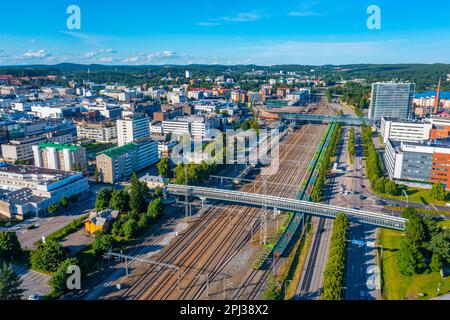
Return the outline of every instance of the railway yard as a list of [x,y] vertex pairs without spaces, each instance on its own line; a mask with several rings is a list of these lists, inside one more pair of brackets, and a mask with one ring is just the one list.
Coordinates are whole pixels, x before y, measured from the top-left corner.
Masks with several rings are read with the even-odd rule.
[[[276,232],[280,222],[287,217],[289,213],[282,213],[276,219],[271,209],[267,210],[252,207],[215,203],[208,203],[205,207],[198,210],[194,202],[193,215],[189,218],[173,218],[167,228],[178,229],[176,234],[164,248],[155,254],[145,254],[145,247],[155,245],[165,234],[150,236],[142,241],[140,256],[150,261],[129,264],[128,276],[123,273],[124,262],[118,262],[110,269],[113,275],[109,281],[98,288],[93,287],[84,294],[77,295],[77,299],[163,300],[206,299],[232,299],[239,300],[260,299],[267,283],[268,274],[273,271],[270,258],[259,270],[252,267],[264,246],[265,240],[269,241]],[[240,186],[240,191],[294,198],[326,129],[326,125],[305,124],[285,137],[280,143],[279,158],[279,170],[275,175],[267,176],[259,175],[257,168],[253,171],[244,185]],[[261,224],[265,214],[267,218],[267,239],[264,239]],[[220,173],[224,176],[233,174],[237,170],[232,166],[228,166]],[[318,104],[315,112],[324,113],[330,112],[326,104]],[[179,204],[176,210],[184,212],[185,204]]]

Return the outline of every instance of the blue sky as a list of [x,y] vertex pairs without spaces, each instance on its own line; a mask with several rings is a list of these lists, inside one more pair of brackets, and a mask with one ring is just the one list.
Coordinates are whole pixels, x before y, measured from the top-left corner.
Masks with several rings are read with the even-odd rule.
[[[192,63],[251,64],[269,65],[278,64],[309,64],[313,65],[363,63],[450,63],[450,1],[446,0],[232,0],[221,1],[201,0],[129,0],[125,1],[111,0],[23,0],[19,1],[3,1],[0,16],[0,65],[43,63],[48,64],[63,62],[117,64],[188,64]],[[69,5],[78,5],[81,10],[81,30],[69,30],[66,25],[67,16],[66,10]],[[369,5],[378,5],[381,10],[381,30],[369,30],[365,24],[369,16],[366,12]]]

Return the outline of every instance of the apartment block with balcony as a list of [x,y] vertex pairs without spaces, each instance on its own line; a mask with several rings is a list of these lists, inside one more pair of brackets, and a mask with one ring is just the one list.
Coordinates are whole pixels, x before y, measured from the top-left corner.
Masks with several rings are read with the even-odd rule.
[[41,143],[38,145],[32,147],[34,156],[34,163],[36,167],[61,170],[66,171],[74,171],[87,172],[87,160],[85,148],[74,145],[70,145],[53,143]]

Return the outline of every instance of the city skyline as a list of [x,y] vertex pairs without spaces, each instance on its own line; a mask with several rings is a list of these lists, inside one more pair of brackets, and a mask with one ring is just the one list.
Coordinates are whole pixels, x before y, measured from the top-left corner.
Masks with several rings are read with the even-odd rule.
[[[254,64],[261,65],[294,64],[310,65],[372,63],[450,63],[450,41],[441,38],[450,28],[446,13],[450,7],[450,3],[442,0],[433,1],[434,5],[422,0],[410,0],[407,5],[384,0],[370,1],[341,1],[337,4],[330,0],[312,1],[267,0],[263,3],[253,0],[245,2],[231,1],[226,5],[209,1],[199,1],[194,4],[176,1],[170,3],[128,1],[126,5],[104,1],[79,0],[45,4],[28,1],[4,4],[0,21],[0,65],[56,64],[65,62],[89,64],[124,65],[201,64]],[[69,15],[66,11],[70,5],[77,5],[81,10],[81,29],[69,30],[66,25]],[[367,26],[369,5],[377,5],[381,11],[381,30],[370,30]],[[20,19],[11,12],[21,12]]]

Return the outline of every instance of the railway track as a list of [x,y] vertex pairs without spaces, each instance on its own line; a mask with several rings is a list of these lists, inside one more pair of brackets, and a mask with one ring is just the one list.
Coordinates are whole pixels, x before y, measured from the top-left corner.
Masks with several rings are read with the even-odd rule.
[[[258,219],[261,214],[261,209],[231,205],[225,209],[218,207],[209,211],[207,215],[195,221],[185,233],[179,237],[167,248],[158,255],[155,260],[180,267],[183,275],[181,281],[181,291],[178,291],[178,276],[169,270],[161,270],[156,267],[144,268],[137,268],[136,272],[132,272],[130,279],[131,285],[121,292],[119,298],[126,299],[156,300],[161,299],[200,299],[205,298],[207,283],[211,284],[222,279],[224,270],[229,263],[248,242],[252,234],[248,227],[255,231],[259,228]],[[301,129],[290,136],[280,148],[280,169],[278,174],[267,178],[267,194],[289,197],[293,197],[315,151],[315,145],[321,137],[320,131],[324,131],[325,126],[304,125]],[[265,280],[266,273],[261,274],[252,270],[251,274],[247,277],[243,284],[238,287],[234,298],[252,298],[256,297]],[[263,193],[264,177],[258,176],[255,182],[243,186],[241,190],[251,192]],[[238,213],[230,215],[229,209]]]

